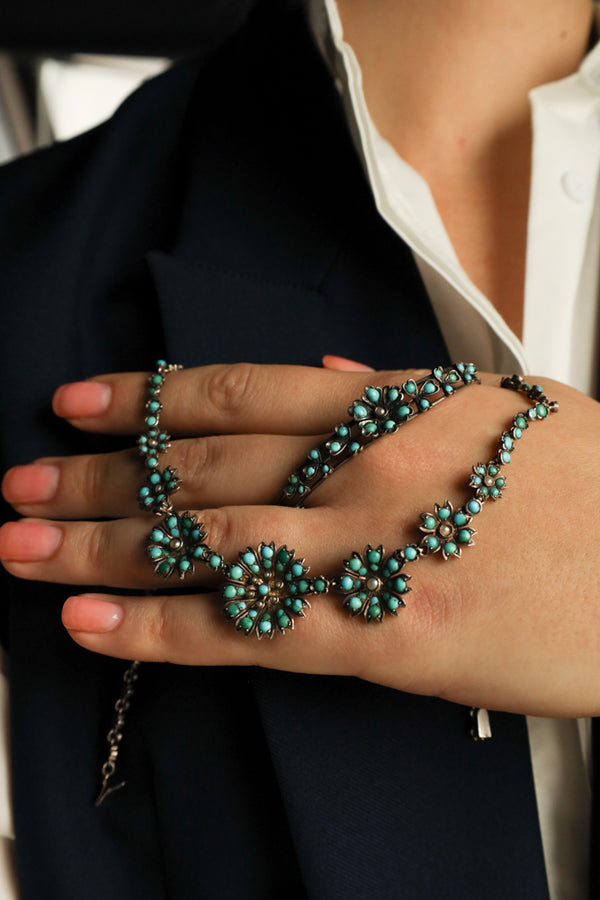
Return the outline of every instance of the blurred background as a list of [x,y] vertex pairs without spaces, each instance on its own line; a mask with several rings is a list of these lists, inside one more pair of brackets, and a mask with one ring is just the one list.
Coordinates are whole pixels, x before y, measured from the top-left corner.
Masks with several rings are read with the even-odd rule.
[[65,140],[96,125],[111,115],[129,93],[144,80],[159,73],[178,59],[210,53],[242,25],[258,0],[175,0],[169,4],[161,0],[106,0],[98,7],[76,0],[20,0],[4,5],[0,17],[0,164],[58,140]]

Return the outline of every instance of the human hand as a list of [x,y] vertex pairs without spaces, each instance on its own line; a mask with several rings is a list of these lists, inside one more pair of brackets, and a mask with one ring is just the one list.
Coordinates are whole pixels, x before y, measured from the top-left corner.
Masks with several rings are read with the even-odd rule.
[[[600,579],[594,542],[581,540],[582,522],[593,535],[600,516],[594,473],[600,426],[599,405],[572,389],[544,382],[547,393],[561,403],[560,415],[529,429],[507,473],[508,486],[502,502],[487,504],[476,525],[475,547],[466,549],[461,560],[442,561],[438,555],[423,558],[409,568],[412,590],[397,618],[386,616],[382,624],[349,618],[336,594],[314,598],[306,620],[298,620],[294,633],[259,642],[237,633],[223,615],[214,575],[200,565],[188,582],[189,594],[122,597],[108,594],[68,598],[62,619],[75,641],[91,650],[123,658],[204,665],[257,665],[310,673],[352,675],[398,689],[440,697],[470,705],[543,715],[597,715],[600,707],[596,686],[600,672]],[[498,376],[484,376],[483,384],[457,395],[364,452],[321,485],[303,510],[274,505],[286,478],[312,448],[342,419],[349,402],[363,393],[366,374],[301,368],[237,365],[192,369],[169,376],[161,397],[164,407],[161,423],[175,438],[165,461],[179,470],[184,487],[172,497],[177,509],[201,510],[210,545],[232,562],[240,551],[264,541],[294,548],[316,574],[337,575],[352,551],[383,544],[388,552],[415,541],[420,514],[449,499],[458,507],[469,497],[466,483],[473,464],[492,457],[500,433],[527,404],[525,397],[498,388]],[[142,552],[155,519],[138,513],[135,494],[143,478],[140,460],[132,450],[118,453],[48,460],[10,470],[4,478],[3,495],[25,519],[0,529],[0,556],[9,573],[26,579],[155,591],[176,586],[159,580]],[[86,432],[136,434],[140,427],[147,375],[133,373],[106,376],[58,389],[54,399],[55,412]],[[414,373],[377,373],[367,379],[376,384],[399,384]]]

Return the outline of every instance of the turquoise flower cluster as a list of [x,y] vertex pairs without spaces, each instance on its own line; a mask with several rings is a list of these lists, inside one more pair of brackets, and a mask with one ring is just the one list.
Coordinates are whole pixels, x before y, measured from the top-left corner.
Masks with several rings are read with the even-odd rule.
[[[396,385],[380,387],[367,386],[364,391],[362,397],[351,404],[348,409],[348,413],[359,428],[362,434],[366,436],[377,437],[397,431],[398,427],[416,413],[414,398],[410,394],[406,394]],[[419,389],[413,380],[402,386],[408,392],[409,388],[416,393]],[[426,381],[433,395],[439,388],[433,380]]]
[[501,466],[497,464],[496,459],[486,464],[479,463],[473,467],[473,473],[470,478],[469,485],[475,489],[475,497],[482,502],[488,499],[497,500],[503,496],[502,492],[506,485],[506,479],[502,471]]
[[361,398],[353,402],[348,409],[348,413],[365,436],[378,437],[384,434],[394,433],[399,427],[411,418],[430,409],[443,398],[452,395],[458,387],[478,380],[476,367],[472,364],[459,363],[455,366],[434,368],[430,375],[419,380],[409,379],[399,387],[395,385],[382,387],[367,386]]
[[311,606],[307,597],[328,592],[329,582],[324,577],[308,578],[309,567],[304,564],[304,559],[295,559],[295,550],[289,550],[286,545],[276,548],[275,543],[261,542],[256,550],[251,547],[240,553],[238,561],[226,567],[226,579],[222,589],[225,615],[235,623],[236,629],[247,635],[256,634],[259,639],[266,637],[272,638],[276,632],[284,633],[294,629],[294,619],[304,617],[304,611]]
[[382,621],[385,614],[397,615],[398,609],[405,606],[404,595],[412,590],[408,585],[411,577],[402,571],[406,560],[401,551],[395,551],[390,556],[386,556],[383,546],[373,547],[368,544],[363,553],[353,552],[349,559],[344,560],[344,572],[332,582],[332,587],[344,596],[343,605],[353,616],[363,615],[367,621]]
[[140,508],[145,511],[149,510],[160,513],[168,507],[168,499],[169,495],[176,492],[180,487],[181,482],[177,475],[176,470],[167,466],[163,471],[155,470],[149,473],[145,483],[139,488],[137,497]]
[[[146,554],[150,562],[154,564],[156,573],[166,578],[175,572],[182,578],[193,573],[195,562],[206,562],[212,551],[203,543],[207,535],[197,517],[187,512],[179,515],[174,511],[164,517],[160,523],[153,529],[146,546]],[[219,557],[219,564],[223,560]]]
[[424,535],[419,546],[421,552],[425,555],[441,552],[444,559],[461,556],[463,548],[473,544],[473,535],[477,533],[470,525],[473,515],[480,511],[482,505],[472,506],[472,513],[465,507],[461,507],[455,512],[451,502],[447,500],[443,505],[435,504],[433,512],[422,513],[419,529]]

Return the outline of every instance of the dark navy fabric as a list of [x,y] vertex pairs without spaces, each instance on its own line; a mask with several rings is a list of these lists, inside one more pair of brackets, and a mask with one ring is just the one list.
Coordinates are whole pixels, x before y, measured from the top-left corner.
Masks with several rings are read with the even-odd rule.
[[24,0],[17,4],[5,4],[0,41],[2,49],[10,52],[40,54],[104,53],[161,56],[179,56],[193,54],[212,49],[238,30],[258,0],[176,0],[168,4],[158,0],[106,0],[101,5],[80,3],[76,0],[56,0],[51,5],[42,0]]
[[[124,664],[80,650],[63,632],[59,618],[61,602],[74,588],[22,582],[2,575],[2,625],[10,656],[13,778],[19,876],[23,900],[250,898],[493,900],[548,900],[525,722],[521,716],[493,714],[494,741],[477,745],[468,740],[465,709],[439,700],[412,696],[350,678],[327,678],[258,670],[143,665],[126,732],[121,769],[129,784],[98,809],[93,806],[108,725]],[[298,13],[255,17],[243,31],[208,62],[188,62],[142,87],[109,123],[82,137],[0,170],[0,276],[3,316],[2,467],[41,456],[122,447],[123,441],[85,437],[52,418],[48,400],[58,384],[107,371],[149,369],[158,354],[190,366],[238,360],[319,365],[322,353],[338,353],[381,367],[431,366],[448,356],[411,254],[378,217],[347,131],[340,102]]]

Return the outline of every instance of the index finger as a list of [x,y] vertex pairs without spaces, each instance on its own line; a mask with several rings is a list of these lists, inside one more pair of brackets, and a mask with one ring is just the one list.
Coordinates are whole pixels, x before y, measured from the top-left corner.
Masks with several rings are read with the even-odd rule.
[[[236,363],[193,368],[169,373],[161,386],[160,401],[164,409],[161,413],[161,427],[178,436],[243,433],[303,435],[327,432],[340,422],[348,418],[348,405],[363,394],[367,377],[372,385],[404,385],[408,380],[422,378],[429,370],[412,370],[396,372],[352,373],[298,366],[277,366]],[[98,376],[88,381],[61,386],[54,395],[53,407],[56,414],[69,420],[75,426],[87,431],[120,434],[134,434],[142,428],[149,377],[147,373],[124,373]]]

